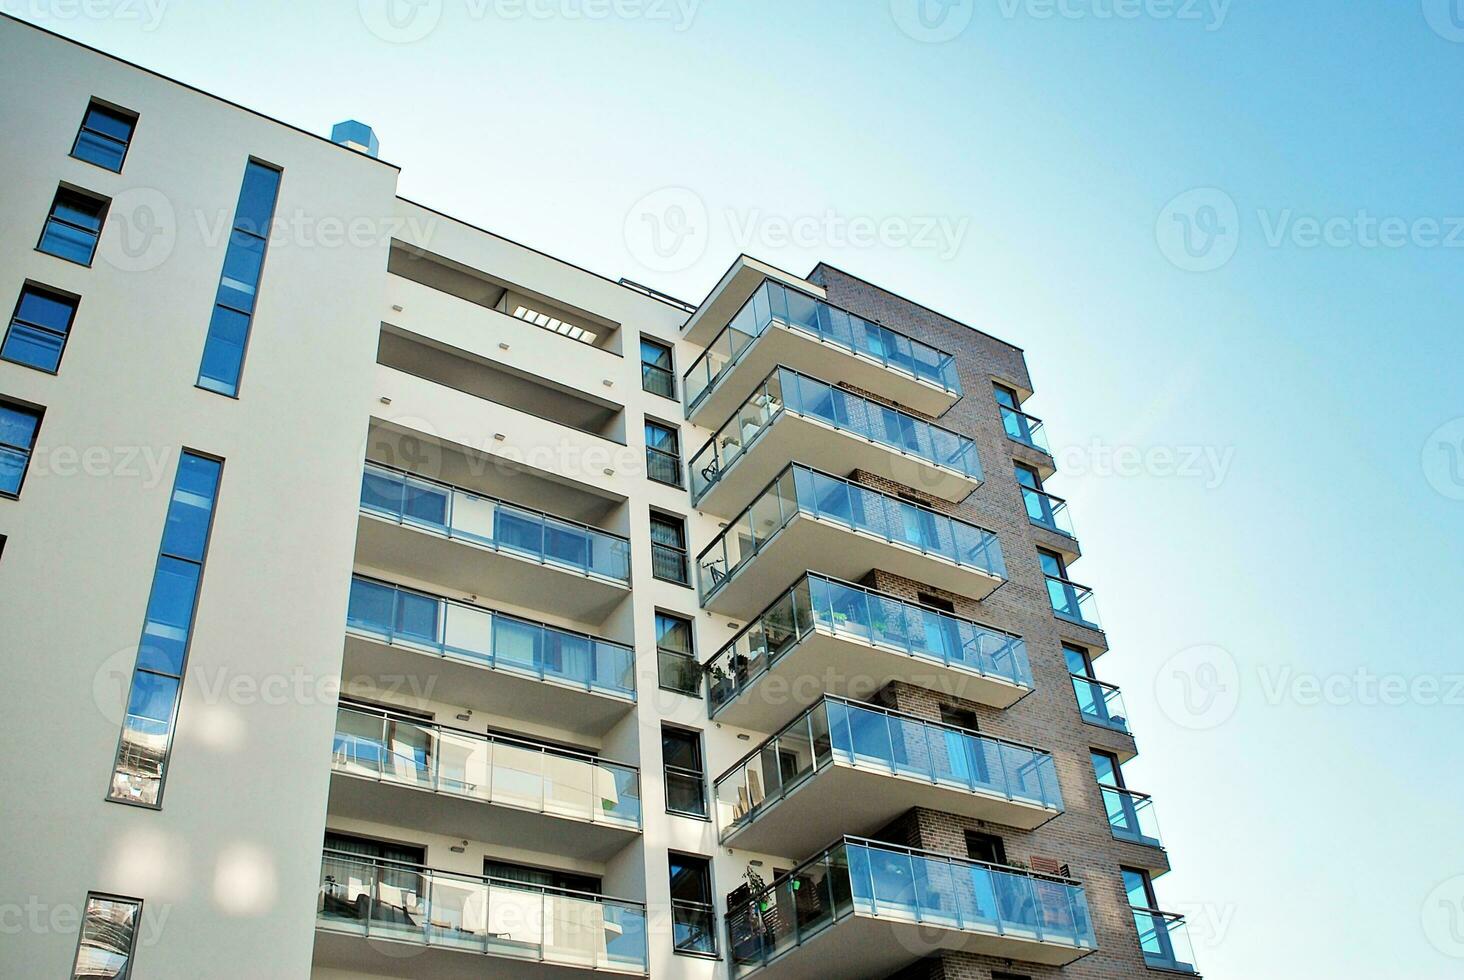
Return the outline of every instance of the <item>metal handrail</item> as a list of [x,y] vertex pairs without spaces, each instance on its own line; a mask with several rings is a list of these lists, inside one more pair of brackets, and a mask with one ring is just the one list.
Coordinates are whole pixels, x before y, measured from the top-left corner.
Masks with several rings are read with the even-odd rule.
[[558,895],[602,903],[612,903],[645,910],[647,903],[600,894],[485,875],[479,875],[436,868],[423,864],[358,854],[331,848],[322,848],[323,856],[395,871],[404,871],[436,877],[447,877],[469,882],[496,885],[519,890]]

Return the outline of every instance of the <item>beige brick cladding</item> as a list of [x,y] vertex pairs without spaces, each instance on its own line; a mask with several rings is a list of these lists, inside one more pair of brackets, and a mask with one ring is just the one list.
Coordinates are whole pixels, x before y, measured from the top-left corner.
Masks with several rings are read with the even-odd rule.
[[912,810],[880,835],[891,842],[966,856],[965,831],[978,830],[1002,837],[1009,860],[1031,865],[1033,856],[1057,860],[1084,884],[1100,947],[1099,951],[1062,969],[961,954],[946,954],[923,961],[898,974],[901,980],[989,980],[994,973],[1036,978],[1061,977],[1110,980],[1153,975],[1144,965],[1120,877],[1120,865],[1155,866],[1150,849],[1114,840],[1088,755],[1092,748],[1131,752],[1132,739],[1082,722],[1061,648],[1062,640],[1099,645],[1102,637],[1061,623],[1053,616],[1035,551],[1041,534],[1030,524],[1013,473],[1013,460],[1025,455],[1005,434],[991,388],[993,378],[1027,391],[1032,386],[1021,350],[831,267],[820,264],[809,278],[825,287],[833,303],[955,354],[964,396],[937,422],[976,441],[986,482],[960,504],[951,504],[861,471],[850,478],[878,490],[902,494],[999,534],[1010,580],[983,602],[948,593],[876,568],[861,584],[918,602],[922,593],[952,602],[957,614],[1024,637],[1036,686],[1032,694],[1003,711],[904,683],[891,684],[879,699],[892,708],[939,721],[942,705],[972,711],[982,732],[1045,749],[1054,755],[1066,811],[1030,833],[925,809]]

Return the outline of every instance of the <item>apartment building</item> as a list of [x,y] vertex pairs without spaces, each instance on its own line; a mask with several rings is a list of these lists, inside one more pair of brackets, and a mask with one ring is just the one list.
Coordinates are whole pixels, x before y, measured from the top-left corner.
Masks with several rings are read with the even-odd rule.
[[9,677],[0,976],[165,978],[542,976],[1108,978],[1195,972],[1182,918],[1161,910],[1153,882],[1169,868],[1148,796],[1126,785],[1123,768],[1138,752],[1119,691],[1100,678],[1108,644],[1088,591],[1068,573],[1081,554],[1064,502],[1042,488],[1053,469],[1022,350],[826,264],[800,277],[742,255],[698,305],[597,275],[403,198],[369,128],[353,120],[324,139],[9,18],[0,20],[6,139],[0,143],[0,290],[15,303],[0,346],[0,644]]

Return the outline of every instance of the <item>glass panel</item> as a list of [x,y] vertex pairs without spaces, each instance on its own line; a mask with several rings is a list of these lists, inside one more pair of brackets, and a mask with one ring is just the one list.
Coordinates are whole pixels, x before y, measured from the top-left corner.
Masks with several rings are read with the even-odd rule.
[[200,562],[203,558],[221,466],[219,462],[190,454],[184,454],[180,461],[166,521],[162,549],[165,554]]
[[230,395],[236,394],[250,322],[247,315],[222,306],[215,306],[210,323],[198,384],[211,390]]
[[98,237],[97,231],[74,227],[53,218],[46,223],[40,246],[41,250],[55,256],[85,265],[90,264]]
[[251,161],[246,167],[234,221],[233,228],[246,230],[257,236],[267,235],[274,211],[281,178],[280,171]]
[[181,675],[202,566],[194,562],[161,556],[157,565],[136,666],[174,675]]
[[107,980],[128,976],[141,906],[139,902],[88,896],[81,928],[78,950],[73,977],[88,980]]
[[231,235],[224,262],[220,285],[217,293],[216,302],[246,313],[252,313],[264,257],[265,239],[235,230]]

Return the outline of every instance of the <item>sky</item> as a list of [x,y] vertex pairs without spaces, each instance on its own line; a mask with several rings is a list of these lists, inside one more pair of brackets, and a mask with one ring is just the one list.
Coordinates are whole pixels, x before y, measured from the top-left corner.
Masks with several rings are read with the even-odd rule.
[[1085,554],[1070,574],[1095,590],[1112,647],[1097,672],[1122,688],[1141,754],[1126,770],[1129,786],[1151,792],[1175,870],[1156,882],[1161,906],[1188,914],[1199,966],[1208,977],[1443,978],[1464,975],[1464,782],[1451,759],[1464,733],[1464,674],[1458,633],[1464,593],[1464,331],[1464,127],[1464,0],[339,0],[329,3],[150,0],[0,0],[1,9],[319,134],[351,116],[374,126],[405,196],[616,279],[622,276],[696,302],[741,251],[801,275],[824,259],[1024,348],[1059,469],[1048,489],[1067,498]]

